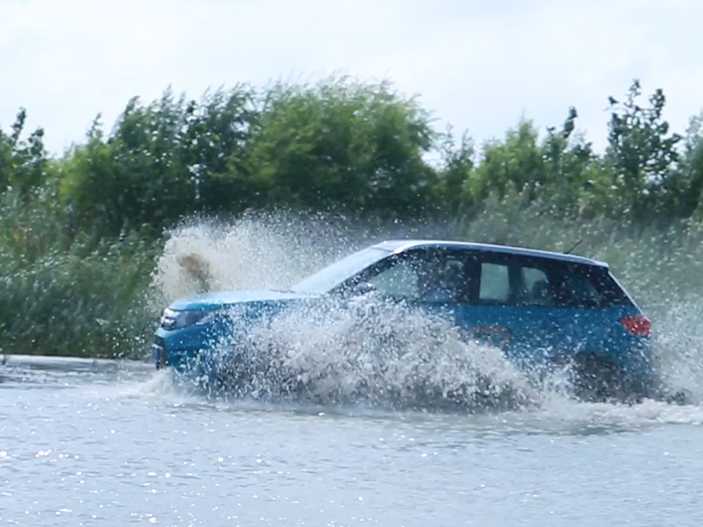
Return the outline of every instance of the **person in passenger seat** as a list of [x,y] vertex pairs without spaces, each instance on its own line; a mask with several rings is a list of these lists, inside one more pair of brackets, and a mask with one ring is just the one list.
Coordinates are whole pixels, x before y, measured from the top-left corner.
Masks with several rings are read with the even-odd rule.
[[443,269],[438,265],[422,273],[419,282],[422,300],[434,302],[453,302],[457,300],[457,294],[461,286],[462,276],[462,268],[459,262],[450,261]]
[[539,280],[533,285],[531,293],[531,303],[535,305],[550,306],[553,304],[553,297],[551,287],[547,280]]

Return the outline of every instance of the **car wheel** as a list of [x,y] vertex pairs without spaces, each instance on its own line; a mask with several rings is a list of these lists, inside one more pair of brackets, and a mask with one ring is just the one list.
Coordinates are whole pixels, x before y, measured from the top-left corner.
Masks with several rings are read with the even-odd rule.
[[572,382],[575,396],[579,399],[588,402],[603,402],[615,398],[623,397],[623,376],[619,367],[612,361],[593,353],[582,353],[575,356],[573,362],[573,375]]

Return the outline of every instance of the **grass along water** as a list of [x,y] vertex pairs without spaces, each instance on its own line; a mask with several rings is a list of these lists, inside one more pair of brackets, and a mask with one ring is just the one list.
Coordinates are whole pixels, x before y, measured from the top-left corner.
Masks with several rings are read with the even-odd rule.
[[67,215],[51,200],[40,195],[26,204],[14,191],[0,194],[0,352],[102,357],[109,357],[141,354],[145,344],[139,339],[145,335],[153,313],[147,313],[145,301],[156,256],[160,247],[133,235],[117,240],[93,240],[87,232],[71,236],[65,226]]

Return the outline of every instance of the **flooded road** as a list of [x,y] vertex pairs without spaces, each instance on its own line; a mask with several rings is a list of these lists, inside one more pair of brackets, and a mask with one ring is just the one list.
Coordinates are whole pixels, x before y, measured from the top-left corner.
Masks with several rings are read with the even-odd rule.
[[269,526],[490,526],[703,526],[703,407],[648,402],[634,407],[577,403],[557,395],[530,410],[468,414],[431,414],[303,405],[297,407],[209,401],[175,387],[167,373],[154,371],[151,366],[17,358],[0,367],[0,525],[53,526],[156,524],[166,526],[264,525]]

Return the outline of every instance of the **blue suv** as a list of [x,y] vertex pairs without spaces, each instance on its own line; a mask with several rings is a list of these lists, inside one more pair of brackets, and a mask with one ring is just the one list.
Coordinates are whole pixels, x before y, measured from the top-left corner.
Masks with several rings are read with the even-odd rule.
[[209,374],[201,366],[218,339],[235,331],[244,331],[251,322],[280,314],[298,306],[321,306],[327,302],[342,306],[352,298],[383,298],[404,306],[449,317],[466,339],[497,346],[518,366],[529,369],[568,363],[574,372],[574,389],[578,397],[591,400],[634,395],[648,397],[654,385],[650,321],[611,273],[607,264],[574,255],[507,246],[447,241],[402,240],[383,242],[354,253],[313,274],[288,290],[228,291],[207,293],[177,300],[165,309],[151,349],[156,368],[169,367],[183,373]]

